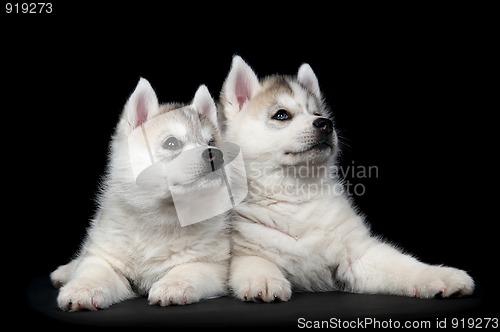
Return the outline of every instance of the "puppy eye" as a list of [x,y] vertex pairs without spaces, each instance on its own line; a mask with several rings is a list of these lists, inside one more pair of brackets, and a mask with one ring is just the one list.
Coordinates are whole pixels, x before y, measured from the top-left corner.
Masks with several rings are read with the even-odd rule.
[[321,114],[317,112],[316,112],[312,114],[316,116],[321,116]]
[[175,150],[181,148],[182,144],[181,143],[177,138],[174,137],[170,137],[166,139],[162,146],[163,146],[164,149]]
[[215,146],[215,139],[211,138],[208,143],[209,146]]
[[285,121],[291,119],[291,117],[290,113],[285,110],[281,109],[280,109],[272,116],[272,120],[273,119],[280,121]]

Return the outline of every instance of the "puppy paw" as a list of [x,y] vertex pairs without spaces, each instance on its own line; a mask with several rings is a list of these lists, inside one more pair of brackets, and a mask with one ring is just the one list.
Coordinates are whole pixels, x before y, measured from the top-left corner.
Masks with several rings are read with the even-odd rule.
[[53,287],[58,288],[62,287],[62,286],[68,282],[73,271],[73,262],[60,266],[50,274],[50,279],[53,286]]
[[60,266],[54,271],[50,274],[50,277],[51,283],[55,288],[59,288],[63,286],[69,278],[66,267],[67,266],[64,265]]
[[161,281],[154,283],[149,292],[148,299],[149,305],[158,305],[162,306],[177,305],[185,305],[200,301],[201,297],[193,286],[186,282],[182,281],[169,280],[167,281]]
[[455,268],[432,266],[424,271],[423,273],[419,274],[414,286],[412,296],[420,298],[431,298],[436,296],[440,297],[463,296],[472,294],[474,287],[474,281],[466,272]]
[[61,288],[57,300],[59,308],[65,311],[71,311],[69,312],[88,310],[95,311],[99,309],[104,309],[108,307],[113,303],[111,294],[108,290],[93,283],[88,282],[71,282]]
[[288,301],[291,297],[292,292],[290,282],[283,278],[261,277],[249,277],[248,279],[240,281],[237,285],[233,285],[233,293],[238,298],[245,301],[263,302],[284,301]]

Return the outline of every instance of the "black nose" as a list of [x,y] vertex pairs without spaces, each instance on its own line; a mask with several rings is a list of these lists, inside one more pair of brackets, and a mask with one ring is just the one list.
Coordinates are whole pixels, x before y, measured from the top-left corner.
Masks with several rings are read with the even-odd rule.
[[208,163],[210,163],[212,168],[212,172],[220,168],[224,161],[223,158],[223,152],[217,149],[209,148],[202,152],[202,159]]
[[313,125],[321,131],[321,132],[326,133],[332,133],[333,131],[333,123],[330,119],[324,118],[319,118],[315,120],[314,119]]

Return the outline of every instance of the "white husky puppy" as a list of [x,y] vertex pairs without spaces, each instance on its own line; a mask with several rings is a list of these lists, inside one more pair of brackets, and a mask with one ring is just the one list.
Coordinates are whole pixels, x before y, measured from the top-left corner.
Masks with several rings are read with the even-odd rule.
[[[213,172],[213,160],[223,156],[214,149],[209,158],[200,154],[196,165],[187,165],[181,182],[170,179],[171,190],[155,190],[137,185],[129,152],[129,137],[135,129],[140,130],[143,124],[159,119],[153,130],[147,133],[149,141],[147,147],[152,158],[174,160],[186,149],[220,144],[220,136],[216,124],[216,106],[206,87],[199,86],[191,105],[171,104],[159,105],[156,94],[147,80],[141,78],[126,104],[111,141],[108,170],[99,199],[99,209],[88,230],[87,235],[76,258],[51,273],[52,283],[57,287],[61,287],[57,300],[59,308],[69,311],[105,309],[113,304],[136,296],[148,295],[149,304],[164,306],[172,304],[186,304],[225,294],[230,250],[229,238],[227,232],[227,213],[181,228],[172,197],[172,192],[191,194],[197,190],[220,184],[222,179],[213,176],[198,182],[194,181],[198,176]],[[191,181],[185,177],[190,171],[192,177]]]
[[260,80],[253,71],[239,56],[235,56],[221,93],[225,128],[223,134],[225,139],[240,146],[247,171],[249,193],[245,201],[234,209],[231,216],[233,245],[230,271],[229,286],[236,297],[243,300],[270,302],[276,300],[288,301],[293,291],[323,291],[342,290],[359,293],[381,293],[426,298],[436,296],[467,295],[473,292],[474,282],[466,272],[452,267],[428,265],[373,236],[365,223],[342,190],[338,178],[330,174],[335,162],[338,142],[330,111],[325,105],[316,75],[308,64],[303,64],[295,77],[275,75]]

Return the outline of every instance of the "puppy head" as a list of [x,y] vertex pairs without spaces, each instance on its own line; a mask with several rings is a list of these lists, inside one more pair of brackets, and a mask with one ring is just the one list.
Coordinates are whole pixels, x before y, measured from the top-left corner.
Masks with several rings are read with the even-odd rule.
[[273,75],[260,80],[252,69],[239,56],[235,56],[221,93],[221,104],[224,115],[226,139],[237,144],[241,147],[244,159],[254,162],[270,163],[281,166],[289,166],[310,163],[318,165],[326,163],[337,153],[337,137],[334,127],[332,117],[323,100],[316,75],[308,64],[301,65],[296,76]]
[[182,192],[191,191],[210,186],[220,184],[221,180],[220,176],[208,176],[223,164],[223,154],[217,147],[221,142],[216,120],[216,106],[206,86],[200,86],[196,92],[191,104],[186,105],[174,103],[160,105],[156,95],[148,81],[141,78],[135,90],[131,95],[125,106],[119,128],[122,134],[128,136],[127,140],[131,167],[138,184]]

